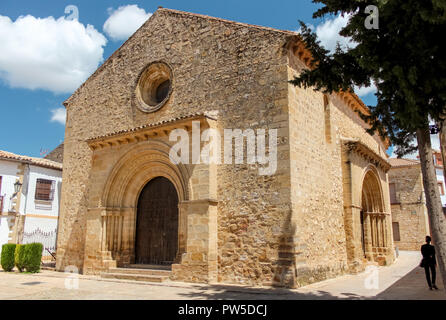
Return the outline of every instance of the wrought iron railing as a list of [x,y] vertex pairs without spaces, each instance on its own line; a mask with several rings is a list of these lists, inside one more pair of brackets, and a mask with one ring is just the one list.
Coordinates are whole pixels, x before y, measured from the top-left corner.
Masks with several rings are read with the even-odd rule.
[[42,256],[51,256],[50,252],[56,252],[57,228],[53,231],[47,232],[41,230],[38,228],[31,232],[23,232],[23,244],[32,243],[42,243],[43,249]]

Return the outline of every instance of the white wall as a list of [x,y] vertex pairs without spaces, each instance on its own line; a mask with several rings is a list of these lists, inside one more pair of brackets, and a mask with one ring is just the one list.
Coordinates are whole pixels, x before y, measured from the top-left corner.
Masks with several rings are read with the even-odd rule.
[[443,169],[436,169],[437,182],[438,181],[444,182],[443,183],[443,190],[445,190],[445,195],[441,196],[441,201],[444,208],[446,205],[446,187],[445,182]]
[[11,207],[11,203],[10,199],[14,192],[14,184],[18,178],[17,174],[18,168],[19,163],[10,161],[0,160],[0,175],[2,178],[0,194],[1,196],[5,196],[4,199],[3,212],[8,212]]
[[[3,212],[8,212],[11,207],[11,202],[10,198],[14,193],[14,184],[18,178],[17,174],[19,162],[0,160],[0,176],[2,177],[0,195],[4,197]],[[1,247],[5,244],[10,240],[10,233],[9,233],[11,225],[10,224],[11,218],[7,216],[2,216],[0,219],[0,253],[1,251]]]
[[[23,184],[21,190],[21,196],[19,214],[26,215],[24,229],[24,243],[36,241],[41,242],[46,246],[52,247],[53,241],[55,247],[56,236],[55,232],[57,228],[59,212],[61,184],[62,182],[62,171],[53,169],[45,168],[33,165],[26,165],[24,175]],[[2,179],[1,195],[5,195],[4,212],[8,212],[11,207],[11,203],[10,199],[14,192],[14,184],[18,178],[17,174],[19,162],[0,160],[0,175]],[[38,179],[55,180],[55,189],[54,196],[52,201],[47,201],[35,200],[36,183]],[[0,246],[8,242],[9,238],[10,225],[9,221],[11,217],[1,217],[0,224]]]
[[0,217],[0,254],[2,249],[3,244],[7,244],[10,239],[9,234],[10,227],[9,225],[10,221],[10,217],[5,216],[1,216],[3,217]]
[[[58,170],[51,169],[30,165],[29,169],[27,191],[26,201],[22,201],[23,206],[24,207],[20,209],[27,214],[42,215],[57,217],[59,214],[59,202],[62,179],[62,171]],[[51,202],[35,200],[35,196],[36,184],[37,179],[43,179],[56,181],[55,191],[54,198]]]
[[[27,183],[24,187],[26,195],[26,199],[23,203],[23,208],[21,208],[26,214],[23,239],[23,243],[38,242],[42,243],[44,247],[54,251],[56,245],[57,229],[58,221],[56,218],[59,214],[60,194],[62,179],[62,171],[30,165],[29,168],[25,174]],[[55,181],[55,189],[52,201],[35,200],[35,195],[37,179],[43,179]],[[42,255],[46,256],[50,254],[45,249]]]

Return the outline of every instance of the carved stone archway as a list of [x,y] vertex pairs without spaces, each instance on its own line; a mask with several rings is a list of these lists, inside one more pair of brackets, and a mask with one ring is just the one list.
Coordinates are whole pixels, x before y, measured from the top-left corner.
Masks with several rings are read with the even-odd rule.
[[342,151],[343,164],[342,168],[344,185],[344,223],[346,238],[346,246],[347,258],[350,272],[360,272],[364,269],[368,261],[375,261],[381,264],[390,263],[393,259],[390,225],[389,197],[384,197],[385,184],[387,184],[387,172],[391,166],[386,159],[372,150],[366,145],[357,140],[349,139],[344,139]]
[[168,135],[172,130],[183,129],[191,133],[194,122],[199,122],[202,128],[216,127],[216,121],[205,115],[196,114],[146,125],[135,129],[122,131],[88,140],[92,153],[92,163],[88,188],[87,203],[87,217],[84,266],[85,273],[96,274],[117,266],[125,266],[135,261],[135,245],[137,206],[140,193],[150,180],[157,177],[164,177],[172,183],[178,195],[178,254],[172,266],[172,279],[187,281],[214,281],[217,277],[217,200],[215,200],[217,180],[217,173],[215,164],[175,164],[170,161],[169,155],[172,145]]
[[[114,167],[107,180],[102,197],[102,202],[105,206],[102,215],[102,236],[101,243],[102,251],[109,251],[113,259],[120,265],[124,265],[134,263],[135,257],[134,253],[136,233],[137,204],[140,193],[146,184],[151,180],[157,177],[163,177],[171,181],[175,187],[180,202],[189,201],[189,172],[183,165],[175,165],[170,162],[168,153],[170,146],[162,141],[151,141],[136,145],[120,159]],[[186,224],[184,212],[180,209],[179,216],[178,237],[179,241],[178,246],[179,250],[177,260],[185,252]]]
[[365,172],[362,184],[361,197],[361,211],[363,215],[362,234],[363,232],[364,254],[368,261],[380,261],[382,255],[386,254],[388,246],[388,219],[384,209],[383,194],[377,171],[374,166],[370,165]]

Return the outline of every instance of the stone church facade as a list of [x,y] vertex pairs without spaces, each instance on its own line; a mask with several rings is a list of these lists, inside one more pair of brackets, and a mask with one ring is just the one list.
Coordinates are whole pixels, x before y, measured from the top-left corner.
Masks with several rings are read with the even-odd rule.
[[[422,176],[421,165],[420,161],[409,159],[401,159],[393,158],[388,160],[392,166],[388,173],[390,197],[392,217],[392,224],[395,248],[396,247],[400,250],[419,251],[421,247],[425,242],[426,235],[431,235],[423,185]],[[441,184],[440,195],[443,188],[443,181],[438,181]]]
[[[67,117],[64,147],[63,183],[57,258],[57,269],[62,271],[73,264],[86,274],[97,274],[112,267],[136,264],[171,264],[172,280],[195,282],[215,282],[296,287],[345,273],[362,271],[369,261],[390,265],[394,259],[387,172],[390,168],[385,151],[388,145],[385,139],[366,133],[367,124],[362,121],[355,110],[368,111],[360,99],[351,93],[327,95],[312,90],[294,87],[287,82],[308,65],[309,56],[296,33],[243,24],[205,16],[161,8],[65,102]],[[226,129],[277,129],[277,171],[271,175],[259,175],[259,164],[216,164],[212,163],[174,164],[168,156],[173,143],[168,137],[173,130],[182,129],[190,133],[194,124],[199,123],[202,130],[210,128],[222,132]]]

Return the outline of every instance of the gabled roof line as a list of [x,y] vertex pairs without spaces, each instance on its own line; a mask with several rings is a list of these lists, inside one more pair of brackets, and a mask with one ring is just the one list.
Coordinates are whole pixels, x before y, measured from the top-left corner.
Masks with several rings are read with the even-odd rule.
[[27,156],[19,155],[6,151],[0,150],[0,160],[12,161],[30,164],[41,167],[49,168],[53,169],[62,170],[63,166],[62,163],[60,163],[50,160],[42,158],[31,157]]
[[[224,23],[229,25],[255,29],[270,32],[278,33],[289,37],[284,45],[291,43],[289,42],[299,43],[298,47],[306,51],[308,56],[309,51],[306,47],[299,33],[291,31],[275,29],[274,28],[238,22],[206,15],[187,12],[178,10],[159,7],[147,21],[131,36],[107,59],[106,59],[102,65],[98,67],[96,71],[77,89],[73,93],[68,99],[63,102],[63,106],[67,107],[71,101],[88,82],[99,74],[115,57],[118,53],[129,41],[157,15],[163,13],[192,17]],[[362,100],[353,92],[336,92],[342,98],[348,97],[349,102],[346,103],[353,109],[352,103],[364,113],[367,113],[369,110]],[[381,137],[384,143],[385,147],[389,147],[390,143],[387,138]],[[310,61],[307,59],[305,63],[308,67]]]
[[152,20],[155,15],[158,11],[158,10],[152,14],[147,21],[143,23],[143,25],[134,32],[119,48],[112,53],[112,55],[105,60],[102,65],[101,65],[83,82],[62,104],[67,108],[71,100],[83,87],[101,71],[111,61],[112,61],[115,56],[120,50],[122,48],[134,37],[137,32],[145,26],[148,22]]
[[104,61],[105,62],[94,71],[73,93],[73,94],[62,103],[66,108],[71,100],[86,84],[88,82],[96,76],[104,67],[110,63],[117,54],[136,34],[140,30],[153,19],[157,14],[165,12],[168,13],[172,13],[185,16],[201,18],[201,19],[212,20],[238,26],[244,27],[255,28],[260,30],[273,32],[280,33],[290,36],[296,36],[300,35],[296,32],[276,29],[268,27],[248,24],[224,19],[205,15],[170,9],[159,7],[145,23],[137,30],[109,57]]
[[207,15],[194,13],[173,9],[169,9],[160,7],[157,11],[165,11],[171,13],[193,17],[194,17],[226,23],[233,25],[237,25],[241,27],[255,28],[260,30],[286,34],[287,35],[293,36],[300,35],[296,32],[287,30],[277,29],[270,27],[263,26],[234,21],[222,18],[215,17]]

